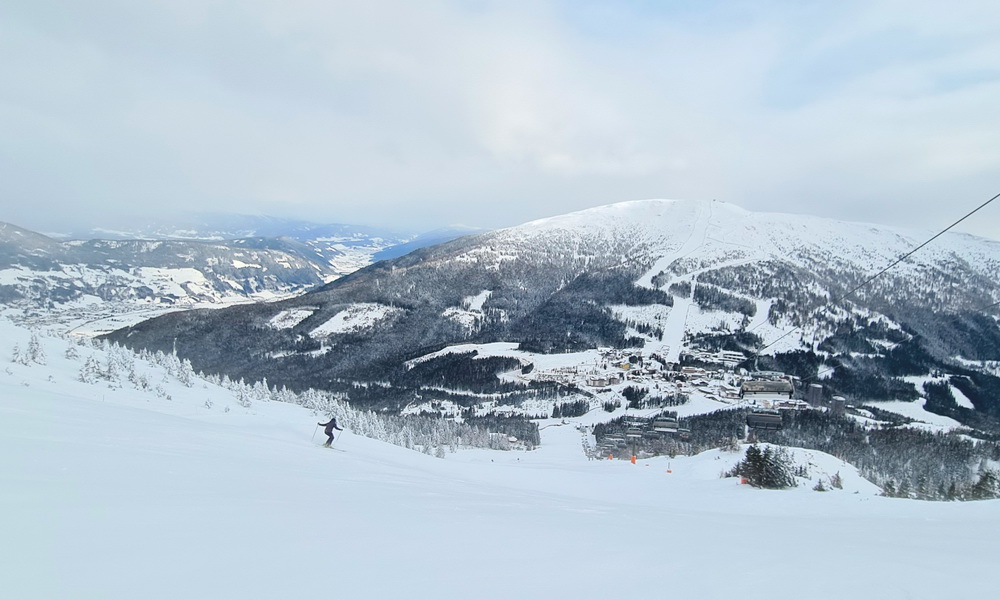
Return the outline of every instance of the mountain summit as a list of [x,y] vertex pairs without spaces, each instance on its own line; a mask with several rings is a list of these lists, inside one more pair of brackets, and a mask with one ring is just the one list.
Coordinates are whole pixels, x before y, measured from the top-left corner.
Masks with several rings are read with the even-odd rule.
[[[200,369],[296,387],[335,388],[349,382],[394,382],[393,391],[372,402],[400,403],[407,393],[427,391],[427,381],[415,382],[404,361],[451,344],[512,342],[523,350],[543,354],[606,347],[631,349],[675,363],[701,352],[726,351],[809,378],[829,369],[826,381],[834,390],[849,396],[887,398],[916,395],[913,384],[898,385],[895,378],[943,368],[985,370],[1000,357],[1000,327],[983,309],[1000,298],[1000,242],[951,233],[851,295],[850,290],[930,236],[924,232],[787,214],[754,213],[722,202],[648,200],[603,206],[452,241],[367,267],[310,293],[282,302],[212,311],[170,314],[114,333],[109,338],[133,347],[176,351]],[[443,389],[456,389],[446,369],[434,375]],[[488,368],[478,360],[473,369]]]

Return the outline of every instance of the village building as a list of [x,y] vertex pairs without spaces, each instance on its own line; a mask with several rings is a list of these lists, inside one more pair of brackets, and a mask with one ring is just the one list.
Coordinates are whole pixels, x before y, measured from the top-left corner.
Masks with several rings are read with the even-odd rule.
[[770,397],[774,396],[790,399],[794,391],[791,381],[786,378],[781,380],[750,380],[744,381],[741,385],[741,393],[744,398]]
[[790,379],[786,377],[782,379],[755,379],[743,381],[740,388],[740,397],[746,401],[767,408],[776,408],[791,400],[794,392],[794,387]]

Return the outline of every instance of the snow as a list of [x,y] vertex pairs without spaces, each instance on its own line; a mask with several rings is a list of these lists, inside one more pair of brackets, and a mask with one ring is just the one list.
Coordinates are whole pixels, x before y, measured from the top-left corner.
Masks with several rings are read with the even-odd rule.
[[650,271],[636,282],[638,286],[653,288],[652,279],[661,272],[667,271],[675,261],[685,258],[704,246],[707,237],[710,215],[705,204],[700,203],[696,205],[686,205],[683,210],[673,210],[672,214],[680,213],[680,217],[689,217],[689,213],[696,212],[697,214],[682,245],[674,251],[670,252],[659,258]]
[[[919,421],[916,426],[933,431],[950,430],[963,427],[961,423],[949,417],[942,416],[928,411],[924,408],[924,398],[911,402],[898,401],[892,402],[879,402],[874,404],[880,408]],[[916,389],[922,391],[925,383],[933,382],[940,383],[947,383],[949,378],[937,378],[930,376],[905,376],[903,380],[914,385]],[[949,386],[958,406],[975,410],[972,402],[955,386]]]
[[443,311],[442,316],[458,323],[469,330],[474,329],[481,321],[484,317],[483,310],[484,303],[492,294],[492,290],[484,290],[477,295],[466,297],[462,300],[461,307],[448,307]]
[[135,270],[139,278],[151,287],[155,288],[160,294],[172,294],[179,297],[186,296],[190,293],[181,286],[186,284],[194,293],[209,293],[211,289],[209,282],[201,271],[193,268],[174,268],[140,267]]
[[[558,247],[578,258],[588,252],[616,252],[628,256],[628,261],[649,266],[635,284],[650,289],[659,274],[666,274],[660,288],[685,281],[695,285],[700,274],[710,270],[776,261],[812,271],[816,266],[858,276],[876,273],[929,238],[932,232],[912,231],[863,223],[846,222],[801,215],[750,212],[726,202],[685,200],[646,200],[613,204],[535,221],[491,234],[491,246],[470,250],[463,259],[482,261],[485,269],[511,257],[509,249]],[[889,275],[898,278],[916,277],[929,268],[946,269],[956,262],[969,266],[988,280],[1000,278],[1000,244],[971,236],[949,233],[920,251],[918,259],[894,266]],[[743,320],[739,314],[712,314],[691,309],[691,298],[675,298],[674,307],[665,323],[663,345],[670,348],[667,359],[675,362],[683,349],[684,332],[698,333],[721,323],[732,330]],[[807,346],[801,340],[814,338],[816,325],[807,325],[796,335],[797,327],[792,322],[774,327],[767,320],[770,305],[777,298],[756,298],[758,312],[747,329],[762,337],[768,354],[796,350]],[[807,290],[822,297],[828,291],[813,282]],[[844,314],[844,318],[863,316],[859,314]]]
[[462,304],[465,309],[471,312],[477,312],[481,313],[483,310],[483,306],[492,294],[492,290],[483,290],[477,295],[464,298]]
[[[684,259],[691,259],[700,266],[683,273],[680,277],[702,270],[776,258],[797,260],[815,253],[866,271],[875,271],[889,264],[930,236],[929,232],[906,230],[878,225],[839,221],[803,215],[751,212],[726,202],[686,200],[644,200],[603,206],[531,222],[499,233],[508,237],[548,237],[560,232],[583,230],[589,235],[608,240],[626,235],[637,244],[647,244],[650,255],[656,258],[651,269],[639,281],[639,285],[652,287],[652,278],[662,271],[668,272]],[[946,234],[941,242],[920,251],[923,262],[958,256],[973,264],[994,260],[996,245],[980,238],[958,234]],[[915,269],[914,264],[904,263],[895,268],[902,272]]]
[[191,296],[182,297],[170,305],[149,300],[129,301],[109,301],[86,295],[60,305],[54,310],[30,312],[10,307],[6,308],[0,307],[0,315],[8,317],[35,328],[84,337],[93,337],[171,312],[190,309],[216,309],[242,304],[280,300],[293,297],[295,293],[279,293],[269,290],[264,290],[252,294],[228,296],[209,296],[200,301]]
[[959,422],[951,418],[939,415],[929,412],[924,409],[924,402],[921,398],[912,402],[896,401],[871,403],[877,407],[916,420],[931,426],[931,429],[954,429],[963,427]]
[[671,311],[671,307],[660,305],[655,305],[634,306],[624,305],[609,305],[608,307],[616,319],[620,321],[633,321],[637,323],[648,325],[655,328],[663,328],[669,317]]
[[[376,239],[372,239],[369,246],[350,245],[341,243],[330,244],[331,248],[341,253],[327,261],[333,269],[340,273],[346,274],[353,272],[369,265],[373,262],[373,256],[388,245]],[[325,241],[322,237],[316,242]]]
[[[0,357],[8,366],[0,368],[0,559],[4,597],[23,599],[307,598],[311,597],[464,599],[658,597],[793,599],[990,597],[996,586],[988,577],[1000,547],[1000,502],[930,503],[880,497],[850,466],[822,453],[794,449],[797,462],[808,463],[811,480],[788,491],[761,491],[718,476],[741,457],[713,450],[694,457],[629,461],[587,460],[580,447],[587,432],[557,422],[542,430],[542,446],[534,452],[461,451],[442,460],[345,432],[335,445],[344,452],[320,449],[315,423],[324,417],[278,401],[240,408],[222,388],[198,383],[189,389],[172,380],[163,383],[172,400],[129,389],[110,389],[75,381],[80,362],[65,358],[66,341],[43,337],[48,364],[27,367],[8,362],[10,344],[26,345],[29,333],[0,320]],[[822,493],[811,491],[811,481],[840,472],[845,489]]]
[[285,310],[280,312],[269,320],[268,325],[275,329],[290,329],[296,326],[315,312],[316,308],[294,308]]
[[324,323],[311,331],[309,335],[314,338],[323,337],[336,333],[342,333],[358,331],[370,328],[377,323],[399,313],[402,309],[375,303],[358,303],[336,314]]
[[573,353],[553,354],[539,354],[518,350],[518,343],[504,342],[496,342],[483,344],[460,344],[449,346],[441,350],[420,356],[405,363],[407,369],[423,362],[449,354],[465,354],[477,351],[476,359],[491,357],[510,357],[519,359],[524,364],[531,363],[535,364],[537,370],[545,371],[597,364],[601,359],[601,353],[596,349]]
[[998,376],[1000,376],[1000,361],[994,360],[984,360],[986,361],[970,360],[966,359],[960,356],[955,356],[951,358],[963,366],[968,367]]
[[448,307],[442,313],[442,317],[449,319],[470,330],[474,329],[483,317],[482,313],[476,313],[455,307]]
[[245,263],[237,259],[232,259],[232,265],[236,268],[254,268],[259,269],[263,268],[262,265],[253,263]]
[[972,402],[961,390],[954,386],[950,386],[953,395],[955,399],[956,403],[959,407],[967,408],[971,410],[975,410],[975,406]]
[[664,329],[663,342],[668,345],[670,349],[665,358],[667,362],[679,363],[680,355],[684,347],[683,343],[687,318],[693,307],[697,309],[690,297],[681,297],[675,296],[673,305],[668,314]]
[[8,286],[12,286],[22,282],[29,281],[35,277],[34,272],[21,266],[15,266],[15,267],[4,269],[0,269],[0,285]]

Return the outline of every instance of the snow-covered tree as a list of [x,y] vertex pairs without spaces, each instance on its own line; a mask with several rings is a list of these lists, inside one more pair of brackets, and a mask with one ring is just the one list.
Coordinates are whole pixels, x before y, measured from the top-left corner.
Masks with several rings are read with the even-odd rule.
[[88,356],[81,368],[78,375],[78,380],[84,383],[93,384],[104,377],[100,364],[93,356]]
[[12,363],[28,366],[30,362],[25,352],[22,351],[19,344],[15,343],[12,352]]
[[27,347],[26,356],[27,360],[36,364],[45,365],[47,361],[46,355],[42,346],[38,334],[33,332],[30,339]]
[[795,481],[792,473],[793,467],[790,459],[784,451],[775,450],[770,446],[765,446],[762,451],[756,444],[748,447],[744,459],[734,468],[733,473],[746,478],[748,483],[755,487],[773,489],[781,489],[795,486]]
[[968,495],[969,499],[978,500],[994,498],[1000,496],[1000,475],[995,471],[989,469],[985,469],[979,474],[979,479],[970,489]]

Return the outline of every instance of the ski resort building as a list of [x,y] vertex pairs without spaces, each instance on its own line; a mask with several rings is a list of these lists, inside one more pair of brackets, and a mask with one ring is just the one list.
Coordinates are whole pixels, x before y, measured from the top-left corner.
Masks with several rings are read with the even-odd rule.
[[794,391],[794,387],[789,379],[781,380],[752,380],[744,381],[741,385],[741,395],[745,398],[779,397],[783,399],[790,399]]
[[783,378],[755,379],[743,381],[740,387],[740,397],[745,401],[766,408],[798,408],[797,403],[792,402],[794,387],[790,378],[783,376]]

